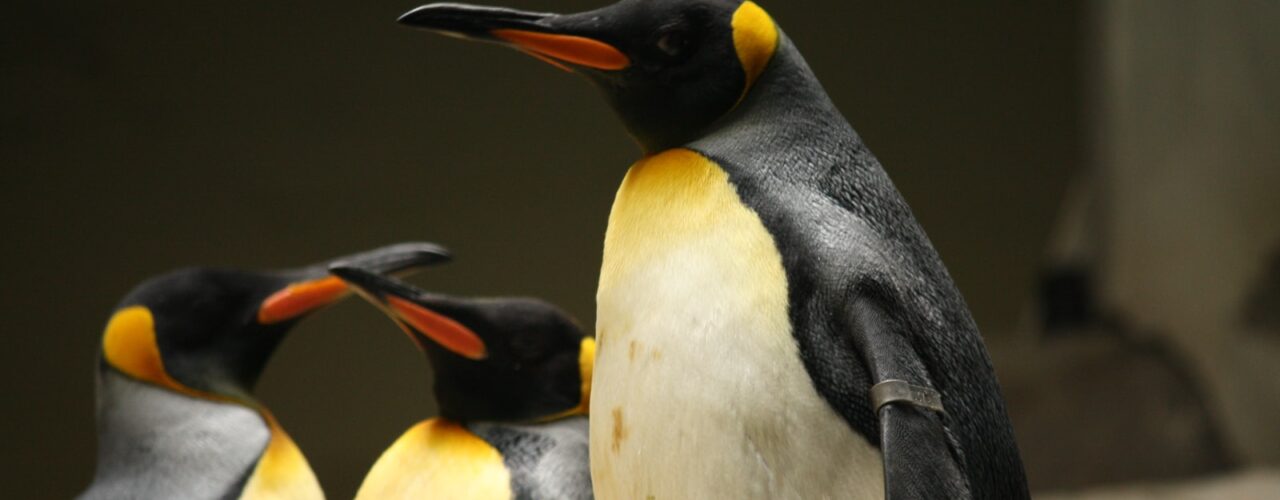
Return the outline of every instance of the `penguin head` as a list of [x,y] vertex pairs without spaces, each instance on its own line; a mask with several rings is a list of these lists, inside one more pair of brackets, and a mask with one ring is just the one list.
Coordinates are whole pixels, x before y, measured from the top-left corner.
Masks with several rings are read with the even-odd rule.
[[642,147],[650,153],[685,144],[706,134],[717,120],[735,107],[745,96],[775,53],[780,33],[767,13],[754,2],[739,0],[625,0],[594,11],[564,15],[447,3],[429,4],[402,15],[401,23],[450,35],[508,45],[561,68],[583,74],[597,85]]
[[493,421],[516,422],[538,421],[585,413],[589,399],[595,344],[564,312],[544,301],[527,298],[461,298],[426,292],[407,283],[358,266],[338,264],[330,271],[344,280],[398,324],[428,357],[434,376],[434,392],[441,416],[456,421]]
[[[101,368],[113,369],[131,377],[181,393],[247,402],[264,366],[285,334],[303,317],[346,296],[349,288],[340,280],[327,275],[328,262],[295,270],[260,272],[206,268],[183,269],[149,279],[130,292],[117,307],[102,336]],[[389,272],[407,270],[448,260],[448,252],[436,245],[417,243],[394,245],[343,258]]]

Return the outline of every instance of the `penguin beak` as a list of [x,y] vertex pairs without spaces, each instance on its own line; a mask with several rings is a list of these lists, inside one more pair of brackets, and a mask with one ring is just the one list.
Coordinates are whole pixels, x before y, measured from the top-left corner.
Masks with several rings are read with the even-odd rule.
[[425,348],[424,341],[430,341],[462,357],[473,360],[480,360],[488,357],[487,348],[478,335],[461,323],[428,308],[430,294],[401,281],[376,273],[364,268],[342,264],[337,264],[329,269],[332,274],[351,286],[368,301],[378,307],[394,321],[421,347]]
[[416,8],[399,17],[400,23],[460,38],[499,43],[511,46],[566,71],[572,71],[571,66],[611,71],[627,68],[630,64],[629,58],[615,47],[575,28],[577,18],[588,14],[565,16],[547,13],[529,12],[506,8],[447,3],[435,3]]
[[[327,262],[289,274],[298,277],[290,280],[288,284],[265,299],[259,307],[257,319],[260,324],[268,325],[294,319],[336,302],[347,295],[349,288],[345,282],[327,274],[327,267],[334,264]],[[383,247],[362,253],[335,259],[331,263],[347,263],[387,273],[409,273],[428,266],[446,262],[451,258],[449,252],[441,246],[428,243],[404,243]]]

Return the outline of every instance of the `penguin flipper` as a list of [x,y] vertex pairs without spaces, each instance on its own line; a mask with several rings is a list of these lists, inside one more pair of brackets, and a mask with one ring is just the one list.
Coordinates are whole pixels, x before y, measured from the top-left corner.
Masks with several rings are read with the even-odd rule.
[[927,368],[909,342],[907,327],[902,314],[893,314],[895,304],[882,287],[861,288],[848,303],[848,320],[853,340],[869,370],[873,383],[870,405],[879,422],[885,479],[885,498],[889,500],[940,499],[971,499],[967,477],[944,427],[942,397],[932,387]]
[[939,416],[930,410],[909,404],[891,403],[883,406],[878,413],[881,430],[881,447],[885,472],[885,499],[890,500],[925,499],[950,499],[971,498],[967,482],[952,454]]

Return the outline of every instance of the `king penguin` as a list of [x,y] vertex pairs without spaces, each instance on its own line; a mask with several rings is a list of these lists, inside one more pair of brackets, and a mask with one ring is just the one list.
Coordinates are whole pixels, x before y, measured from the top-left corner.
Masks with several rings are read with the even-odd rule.
[[595,493],[602,498],[954,498],[1015,499],[1028,497],[1023,468],[992,365],[966,305],[935,250],[878,161],[833,104],[794,44],[756,2],[739,0],[624,0],[594,11],[564,15],[447,3],[420,6],[401,17],[401,23],[450,35],[506,45],[583,76],[600,89],[645,154],[626,172],[609,216],[597,297],[598,362],[593,383],[591,457]]
[[[326,273],[331,261],[299,269],[276,272],[251,272],[225,269],[193,268],[175,271],[143,282],[124,298],[109,321],[102,337],[97,376],[98,457],[94,480],[80,499],[322,499],[322,490],[305,457],[269,411],[252,396],[252,390],[276,347],[300,318],[347,295],[347,285]],[[407,271],[444,260],[448,255],[434,244],[397,244],[341,259],[386,272]]]
[[338,263],[331,270],[397,323],[426,355],[433,372],[434,392],[440,415],[414,425],[385,450],[365,478],[357,494],[357,500],[441,498],[478,500],[547,499],[579,500],[592,498],[587,417],[595,344],[565,313],[544,301],[522,298],[472,299],[433,294],[363,267]]

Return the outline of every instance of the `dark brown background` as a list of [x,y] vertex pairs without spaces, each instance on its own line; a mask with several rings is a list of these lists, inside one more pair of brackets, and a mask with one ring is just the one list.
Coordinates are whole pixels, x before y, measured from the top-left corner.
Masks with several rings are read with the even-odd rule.
[[[2,280],[4,449],[0,464],[10,498],[67,497],[87,484],[93,468],[93,359],[99,332],[117,298],[146,276],[189,264],[271,267],[296,265],[399,240],[434,240],[454,248],[458,261],[415,280],[432,289],[455,294],[534,294],[558,302],[590,326],[602,234],[613,191],[638,151],[587,83],[514,52],[410,31],[392,22],[414,2],[269,1],[265,2],[26,2],[3,7],[0,62],[3,232],[7,240]],[[1082,157],[1081,8],[1070,5],[823,1],[762,3],[802,50],[838,105],[882,160],[934,241],[986,332],[1010,331],[1018,317],[1068,174]],[[331,497],[348,498],[379,451],[410,424],[431,414],[426,366],[408,342],[373,309],[353,301],[318,315],[297,329],[266,373],[259,392],[303,448]],[[600,5],[594,1],[512,0],[509,5],[541,10],[579,10]]]

